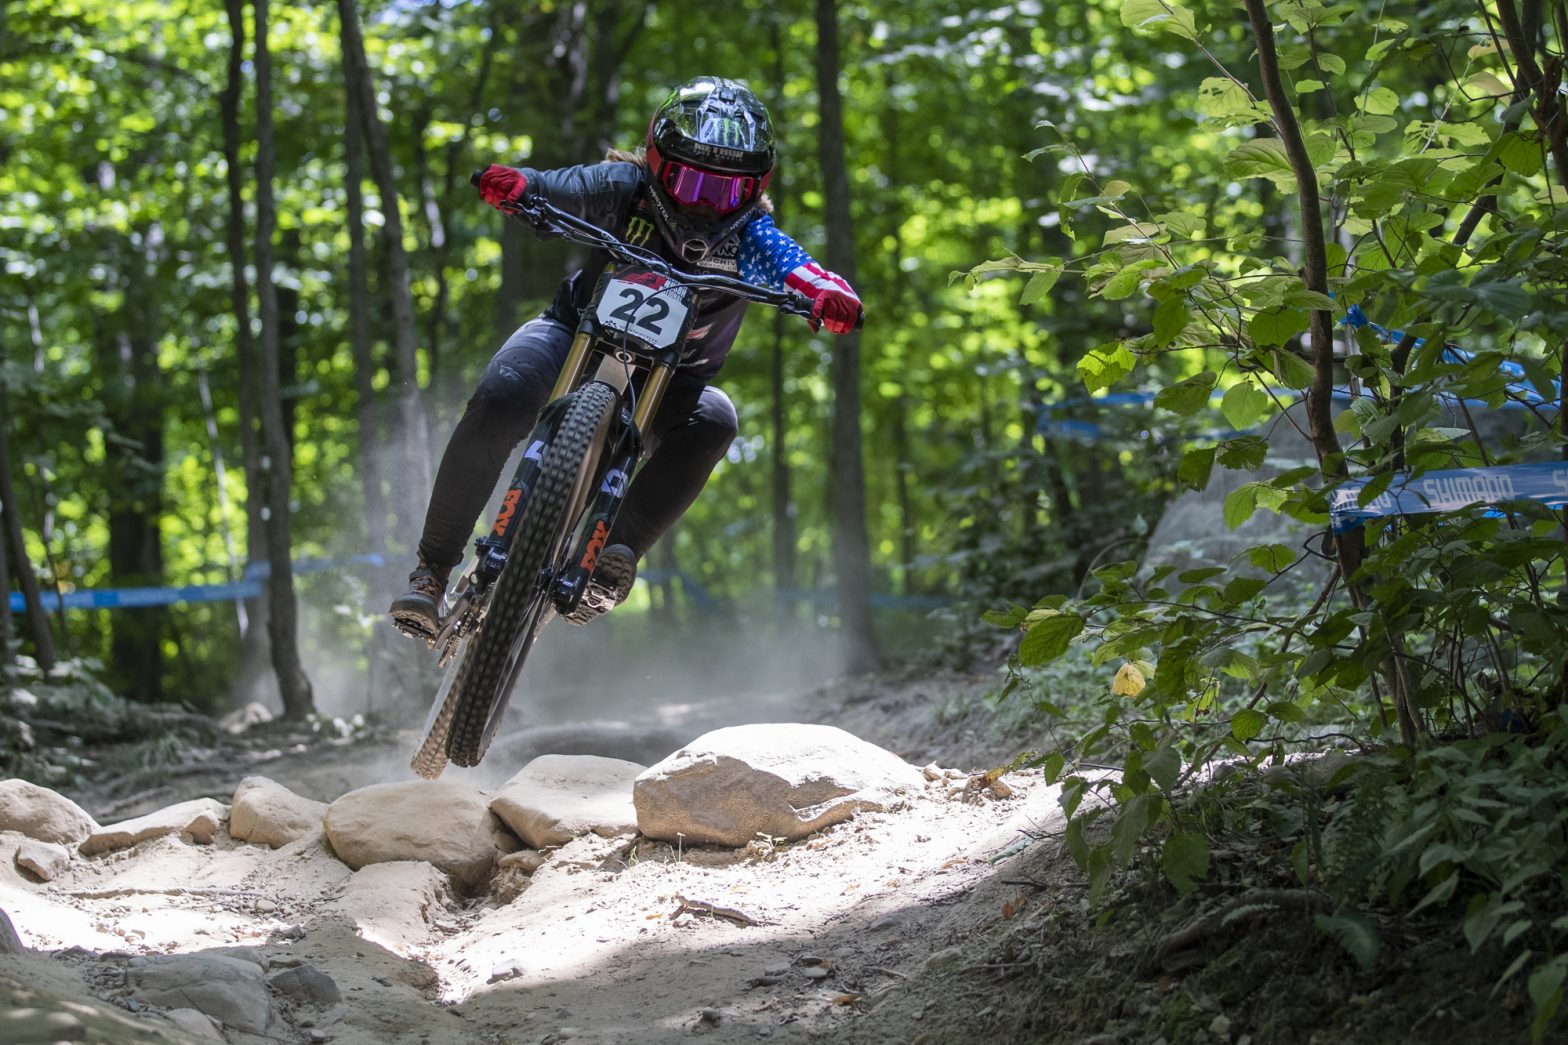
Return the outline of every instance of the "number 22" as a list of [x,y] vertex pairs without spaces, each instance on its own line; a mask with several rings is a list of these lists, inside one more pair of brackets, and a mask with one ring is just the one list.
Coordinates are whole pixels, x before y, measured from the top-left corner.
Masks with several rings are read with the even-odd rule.
[[[670,306],[663,298],[655,295],[645,295],[635,288],[623,285],[617,289],[624,303],[610,313],[611,317],[620,321],[629,327],[634,324],[655,334],[663,334],[661,323],[670,313]],[[638,318],[638,312],[645,304],[656,311]]]

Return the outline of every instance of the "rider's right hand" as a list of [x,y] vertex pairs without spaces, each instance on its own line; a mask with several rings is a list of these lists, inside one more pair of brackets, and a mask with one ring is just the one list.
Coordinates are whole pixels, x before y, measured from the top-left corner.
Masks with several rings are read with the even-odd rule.
[[479,174],[475,183],[484,201],[494,207],[501,209],[508,203],[521,199],[526,192],[527,180],[521,171],[510,167],[493,164]]

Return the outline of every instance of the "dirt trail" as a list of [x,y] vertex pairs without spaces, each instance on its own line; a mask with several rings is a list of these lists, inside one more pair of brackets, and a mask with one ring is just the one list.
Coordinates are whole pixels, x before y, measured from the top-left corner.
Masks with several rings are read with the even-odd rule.
[[[318,970],[334,983],[341,1000],[271,991],[272,1017],[263,1035],[226,1028],[228,1041],[447,1042],[497,1043],[675,1041],[697,1034],[719,1041],[910,1041],[920,1036],[928,1009],[955,1004],[923,989],[922,981],[984,958],[979,935],[1044,899],[1018,868],[1047,856],[1061,827],[1057,791],[1029,772],[1008,775],[1010,798],[964,787],[962,778],[935,781],[896,812],[865,814],[799,843],[744,855],[588,836],[559,849],[530,878],[496,883],[489,894],[465,899],[427,863],[397,863],[350,872],[318,836],[275,851],[220,836],[206,847],[164,838],[92,861],[77,859],[54,881],[41,884],[13,868],[14,835],[0,835],[0,903],[33,953],[0,959],[0,1002],[42,1009],[72,1004],[77,1022],[122,1021],[78,1040],[185,1040],[168,1022],[135,1002],[125,984],[148,956],[240,947],[245,960],[265,963],[270,978],[287,969]],[[937,691],[871,689],[829,711],[861,732],[904,754],[923,753]],[[336,771],[375,767],[387,752],[345,749]],[[299,787],[281,753],[271,764],[253,768]],[[126,1037],[124,1018],[149,1036]],[[387,747],[406,753],[408,738],[395,738]],[[0,1040],[9,1040],[6,1019],[0,1011]]]

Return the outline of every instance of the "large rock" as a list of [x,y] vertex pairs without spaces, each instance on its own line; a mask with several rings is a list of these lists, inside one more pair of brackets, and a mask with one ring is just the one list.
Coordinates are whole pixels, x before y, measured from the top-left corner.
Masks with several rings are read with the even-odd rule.
[[591,832],[606,837],[635,833],[638,823],[632,800],[632,785],[646,767],[632,762],[598,756],[550,754],[537,757],[512,777],[490,803],[490,807],[526,844],[537,849],[562,845],[577,836]]
[[236,790],[230,812],[229,833],[237,839],[279,848],[299,839],[320,833],[327,805],[298,795],[266,777],[252,776],[243,779]]
[[128,964],[127,982],[139,1000],[164,1007],[195,1009],[230,1027],[254,1034],[264,1034],[270,1016],[271,1004],[261,968],[250,962],[231,957],[208,955],[150,955],[131,959]]
[[4,910],[0,910],[0,955],[12,955],[25,953],[27,949],[21,940],[10,919]]
[[16,831],[41,841],[74,846],[86,839],[99,825],[74,802],[55,792],[21,779],[0,780],[0,831]]
[[143,816],[98,828],[80,846],[80,851],[87,856],[128,848],[149,839],[178,834],[184,841],[208,845],[228,816],[228,807],[214,799],[204,798],[176,804]]
[[860,810],[882,811],[900,802],[902,794],[917,792],[925,785],[921,771],[890,753],[832,726],[797,724],[758,724],[723,728],[706,734],[641,774],[634,783],[633,795],[638,827],[645,836],[668,841],[742,847],[760,835],[793,841],[848,818]]
[[273,989],[299,1004],[319,1008],[329,1008],[342,1000],[340,989],[332,978],[312,965],[306,964],[282,972],[271,978],[270,984]]
[[516,850],[517,844],[489,808],[487,799],[477,790],[453,781],[407,781],[374,785],[348,793],[330,805],[323,820],[328,840],[339,858],[356,870],[368,865],[398,861],[425,861],[451,875],[461,886],[472,890],[487,881],[500,854]]
[[30,872],[42,881],[50,881],[67,868],[70,858],[70,851],[61,845],[30,839],[26,839],[18,845],[15,857],[16,866]]

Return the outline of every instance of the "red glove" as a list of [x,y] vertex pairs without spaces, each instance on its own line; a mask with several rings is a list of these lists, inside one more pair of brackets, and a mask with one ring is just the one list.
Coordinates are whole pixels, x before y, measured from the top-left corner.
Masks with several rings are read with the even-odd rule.
[[832,333],[843,334],[852,331],[862,315],[861,302],[847,282],[836,274],[822,269],[816,262],[808,260],[790,271],[784,279],[785,286],[812,300],[812,309],[808,323],[813,332],[824,326]]
[[832,333],[841,335],[851,332],[862,315],[862,305],[854,295],[837,289],[823,288],[815,296],[809,321],[810,328],[814,331],[823,326]]
[[521,198],[526,191],[527,179],[520,170],[492,163],[481,175],[478,181],[478,189],[484,201],[494,207],[501,208],[504,203],[513,202]]

